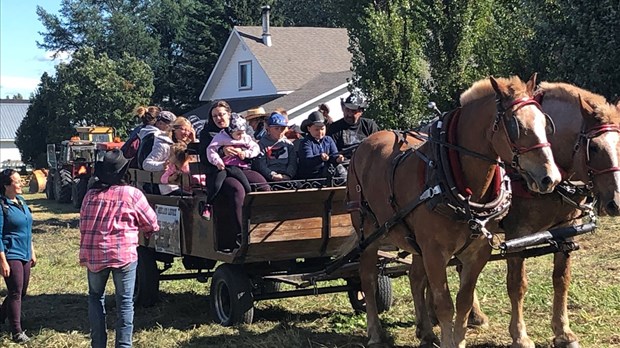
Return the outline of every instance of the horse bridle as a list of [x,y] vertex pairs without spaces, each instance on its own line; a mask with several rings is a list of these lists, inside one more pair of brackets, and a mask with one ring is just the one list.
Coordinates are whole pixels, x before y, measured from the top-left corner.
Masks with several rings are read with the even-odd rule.
[[[519,123],[514,113],[521,108],[528,105],[535,105],[542,113],[542,108],[538,102],[532,97],[525,97],[514,100],[506,109],[504,107],[500,97],[496,99],[497,110],[498,110],[493,127],[493,131],[495,132],[499,130],[499,122],[503,120],[504,124],[505,134],[512,150],[513,156],[511,166],[516,169],[521,170],[519,159],[521,155],[534,150],[551,146],[550,142],[540,143],[536,144],[530,147],[521,147],[516,144],[516,139],[520,138]],[[555,126],[552,120],[547,114],[543,113],[546,119],[546,132],[551,134],[555,132]],[[510,117],[505,116],[509,110],[511,113]]]
[[608,132],[615,132],[620,133],[620,127],[614,124],[604,124],[593,127],[585,131],[585,122],[584,122],[580,133],[575,144],[573,151],[573,155],[574,157],[579,150],[583,142],[585,149],[585,166],[590,181],[587,185],[591,185],[594,177],[606,173],[620,171],[620,166],[610,166],[609,168],[601,169],[593,168],[590,164],[590,150],[589,146],[591,140]]

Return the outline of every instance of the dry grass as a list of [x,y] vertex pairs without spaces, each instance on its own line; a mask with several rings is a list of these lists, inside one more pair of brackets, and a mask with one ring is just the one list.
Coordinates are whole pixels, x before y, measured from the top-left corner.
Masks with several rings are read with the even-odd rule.
[[[162,302],[152,308],[136,310],[134,347],[305,347],[324,348],[363,347],[365,343],[365,316],[353,314],[345,294],[336,294],[257,302],[254,324],[230,328],[224,328],[211,322],[208,311],[208,285],[191,280],[162,283]],[[29,195],[28,199],[35,213],[35,241],[40,263],[33,270],[29,295],[23,306],[23,324],[33,338],[30,347],[89,347],[86,296],[86,272],[77,263],[79,236],[77,211],[66,205],[60,205],[46,201],[42,195]],[[569,299],[572,328],[580,337],[583,347],[620,347],[620,339],[617,326],[620,321],[620,236],[617,232],[619,220],[606,218],[601,220],[597,233],[580,238],[582,249],[574,254],[573,282]],[[505,263],[495,262],[488,265],[481,277],[478,288],[482,305],[492,322],[488,330],[469,332],[468,339],[469,345],[475,347],[509,347],[510,339],[507,330],[510,309],[505,290]],[[550,281],[551,257],[545,256],[527,261],[530,286],[526,302],[527,323],[530,335],[540,348],[549,346],[552,336],[550,324],[551,285]],[[385,328],[396,347],[414,347],[418,344],[413,326],[415,321],[406,277],[394,280],[395,302],[393,308],[381,317]],[[108,298],[109,328],[114,326],[115,313],[113,295]],[[5,330],[0,337],[0,347],[13,346]],[[2,286],[1,296],[7,293]],[[114,332],[110,331],[111,345]]]

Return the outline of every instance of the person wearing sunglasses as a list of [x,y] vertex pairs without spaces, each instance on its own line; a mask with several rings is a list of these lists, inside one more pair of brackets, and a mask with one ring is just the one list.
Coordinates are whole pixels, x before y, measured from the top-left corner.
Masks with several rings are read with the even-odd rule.
[[8,319],[13,341],[21,344],[30,340],[21,327],[21,303],[26,294],[30,277],[30,269],[36,265],[36,259],[32,239],[32,227],[33,221],[31,212],[22,196],[22,180],[18,172],[13,169],[5,169],[0,174],[0,204],[2,208],[0,214],[0,230],[2,234],[2,239],[0,245],[0,271],[5,281],[7,288],[7,295],[0,309],[0,325]]

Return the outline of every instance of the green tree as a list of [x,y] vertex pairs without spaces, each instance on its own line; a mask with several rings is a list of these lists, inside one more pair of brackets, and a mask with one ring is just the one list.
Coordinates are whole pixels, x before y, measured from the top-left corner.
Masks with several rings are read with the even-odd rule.
[[46,152],[46,145],[48,141],[53,142],[58,142],[63,139],[66,134],[72,130],[68,119],[64,118],[57,118],[56,106],[58,102],[57,93],[58,85],[54,77],[44,73],[38,86],[33,96],[25,118],[22,121],[16,133],[16,138],[15,142],[20,151],[22,158],[26,162],[33,162],[42,154]]
[[46,151],[46,143],[57,143],[68,138],[75,133],[74,126],[103,124],[115,127],[119,135],[124,136],[132,122],[134,109],[139,105],[146,105],[154,89],[152,71],[145,63],[127,55],[115,61],[109,58],[106,54],[96,55],[92,48],[84,48],[75,52],[70,63],[58,65],[55,76],[43,75],[39,86],[32,99],[28,112],[17,131],[16,142],[23,158],[33,160]]
[[223,19],[226,10],[223,2],[214,1],[209,6],[203,2],[197,1],[187,8],[187,27],[181,38],[180,50],[184,53],[178,59],[178,64],[175,70],[177,77],[174,87],[180,111],[186,111],[199,105],[199,97],[210,74],[216,63],[230,33],[230,25]]
[[407,128],[416,124],[422,113],[422,87],[424,79],[424,63],[422,59],[422,48],[418,33],[423,27],[418,9],[410,5],[408,0],[387,1],[384,5],[370,5],[364,8],[363,16],[359,17],[358,22],[350,27],[350,49],[353,55],[352,63],[354,72],[353,85],[362,89],[370,98],[371,102],[366,114],[376,120],[385,128]]
[[603,0],[595,2],[559,0],[547,0],[542,3],[533,1],[528,2],[530,7],[539,9],[533,15],[532,25],[536,32],[536,37],[532,40],[530,52],[533,59],[537,64],[545,79],[566,81],[588,89],[611,98],[620,95],[620,71],[618,67],[618,56],[620,56],[620,45],[618,41],[620,34],[620,22],[618,18],[620,10],[617,0]]

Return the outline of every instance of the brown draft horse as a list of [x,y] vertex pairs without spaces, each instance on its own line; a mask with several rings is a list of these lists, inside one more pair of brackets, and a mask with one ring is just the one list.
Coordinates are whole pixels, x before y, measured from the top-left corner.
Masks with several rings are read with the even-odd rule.
[[[480,80],[461,96],[460,116],[451,118],[453,122],[449,128],[449,142],[430,141],[411,132],[403,134],[387,131],[375,133],[362,142],[351,160],[347,185],[347,203],[352,210],[351,215],[361,249],[359,269],[362,288],[366,299],[367,329],[370,346],[385,344],[378,315],[376,299],[377,275],[377,252],[381,245],[388,244],[421,256],[416,264],[428,275],[428,281],[441,331],[441,347],[464,347],[467,318],[471,308],[476,281],[491,253],[488,229],[496,231],[498,227],[491,221],[482,229],[473,217],[469,221],[454,219],[459,214],[450,214],[433,209],[425,199],[444,196],[451,187],[441,186],[429,187],[425,180],[432,176],[424,174],[437,166],[433,154],[433,143],[455,150],[457,159],[449,162],[460,166],[446,169],[457,173],[465,189],[459,189],[457,196],[469,202],[460,212],[469,212],[469,206],[484,207],[498,192],[494,189],[499,165],[512,162],[534,192],[549,193],[562,178],[555,164],[545,133],[546,119],[539,106],[532,98],[536,78],[534,74],[526,84],[517,77]],[[448,287],[446,267],[450,259],[458,252],[464,266],[456,302],[456,313]],[[485,234],[471,232],[476,225]],[[442,126],[441,120],[434,125]]]
[[[620,102],[616,105],[608,104],[604,97],[565,83],[548,83],[542,82],[538,93],[542,98],[542,109],[553,119],[558,129],[550,138],[554,158],[563,175],[563,180],[581,181],[597,199],[602,210],[613,216],[620,216]],[[555,227],[566,226],[580,223],[582,210],[576,207],[574,203],[583,204],[586,198],[583,194],[562,199],[558,194],[546,195],[520,195],[514,189],[512,205],[509,212],[502,222],[507,240]],[[553,282],[554,290],[552,319],[553,341],[554,347],[564,347],[575,348],[579,347],[577,336],[570,329],[567,306],[568,290],[571,278],[571,259],[569,253],[559,252],[554,254]],[[513,348],[532,348],[536,346],[527,335],[523,314],[524,297],[527,290],[527,278],[523,258],[508,258],[507,290],[511,301],[512,313],[509,330],[511,335]],[[488,321],[475,302],[472,315],[475,320],[482,323]]]

